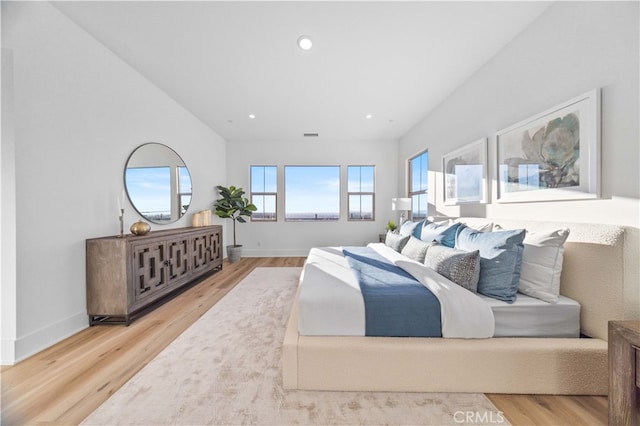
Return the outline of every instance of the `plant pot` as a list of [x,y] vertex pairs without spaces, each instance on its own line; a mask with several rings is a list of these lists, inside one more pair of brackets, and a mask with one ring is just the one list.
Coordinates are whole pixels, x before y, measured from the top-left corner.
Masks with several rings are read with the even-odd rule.
[[234,263],[240,260],[242,255],[242,245],[230,245],[226,247],[227,251],[227,256],[230,263]]

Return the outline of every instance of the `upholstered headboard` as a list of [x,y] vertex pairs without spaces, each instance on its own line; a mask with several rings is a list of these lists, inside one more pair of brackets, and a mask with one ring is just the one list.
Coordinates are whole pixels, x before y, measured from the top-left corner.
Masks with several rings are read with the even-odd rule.
[[565,247],[560,293],[581,303],[581,330],[584,335],[607,340],[608,320],[622,319],[624,308],[624,271],[623,250],[625,229],[619,226],[563,222],[525,221],[510,219],[476,218],[464,217],[458,219],[470,225],[492,222],[506,229],[524,228],[532,232],[553,230],[565,227],[571,229]]

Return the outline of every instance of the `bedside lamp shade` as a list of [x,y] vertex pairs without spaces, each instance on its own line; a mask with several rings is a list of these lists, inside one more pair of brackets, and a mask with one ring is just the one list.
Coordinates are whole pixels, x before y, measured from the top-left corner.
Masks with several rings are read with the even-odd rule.
[[405,219],[405,211],[411,210],[412,200],[411,198],[392,198],[392,210],[397,211],[401,211],[400,226],[404,223]]
[[411,210],[411,198],[392,198],[392,210],[397,211],[406,211]]

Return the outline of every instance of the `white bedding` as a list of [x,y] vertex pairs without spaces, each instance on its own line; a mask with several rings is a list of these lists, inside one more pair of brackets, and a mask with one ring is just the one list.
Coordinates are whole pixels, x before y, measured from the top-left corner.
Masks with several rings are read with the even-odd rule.
[[[444,337],[472,338],[477,337],[580,337],[580,303],[562,295],[555,305],[519,293],[516,302],[511,304],[482,295],[472,293],[453,283],[423,265],[409,259],[382,244],[375,243],[368,246],[413,275],[436,295],[443,307],[441,316]],[[365,309],[360,287],[340,247],[313,248],[308,256],[301,280],[299,300],[299,331],[300,335],[351,336],[365,336]]]
[[[359,285],[340,248],[333,248],[315,248],[311,250],[307,259],[301,280],[299,300],[299,334],[304,335],[346,335],[365,336],[365,322],[364,303]],[[451,282],[420,263],[408,259],[383,244],[368,244],[374,250],[411,274],[434,293],[441,305],[442,335],[447,338],[483,338],[492,337],[494,333],[494,320],[491,308],[476,295]]]
[[344,257],[340,248],[313,248],[307,258],[301,279],[299,298],[299,334],[304,335],[342,335],[365,336],[365,317],[364,304],[360,288],[355,276],[350,269],[347,261]]
[[516,302],[511,304],[485,296],[479,295],[491,308],[495,318],[495,337],[559,337],[576,338],[580,336],[580,305],[577,301],[561,295],[557,303],[550,303],[519,293]]

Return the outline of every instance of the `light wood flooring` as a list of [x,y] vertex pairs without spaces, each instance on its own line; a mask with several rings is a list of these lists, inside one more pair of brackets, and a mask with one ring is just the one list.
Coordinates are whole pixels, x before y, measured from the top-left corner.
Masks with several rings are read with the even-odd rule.
[[[2,425],[46,424],[78,424],[116,391],[256,267],[284,267],[302,266],[305,258],[245,258],[234,264],[224,263],[223,270],[207,278],[158,308],[136,320],[129,327],[105,325],[91,327],[13,366],[5,366],[1,368]],[[607,425],[607,397],[526,395],[492,395],[487,396],[513,425]]]

